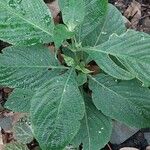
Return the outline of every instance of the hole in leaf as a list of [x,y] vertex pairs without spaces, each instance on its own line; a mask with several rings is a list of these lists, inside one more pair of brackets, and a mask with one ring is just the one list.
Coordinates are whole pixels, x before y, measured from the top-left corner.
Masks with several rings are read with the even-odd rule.
[[53,70],[51,69],[53,68],[48,68],[49,71]]

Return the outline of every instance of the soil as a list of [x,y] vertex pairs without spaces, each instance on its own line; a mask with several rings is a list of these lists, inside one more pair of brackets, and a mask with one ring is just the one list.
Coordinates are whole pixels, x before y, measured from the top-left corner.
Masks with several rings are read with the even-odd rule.
[[126,24],[128,28],[132,28],[136,30],[141,31],[148,33],[150,33],[150,0],[109,0],[109,2],[116,6],[126,18],[127,24]]
[[139,131],[131,137],[124,142],[118,145],[116,144],[117,145],[109,143],[109,148],[108,145],[102,150],[112,150],[110,149],[114,150],[118,150],[124,147],[132,147],[136,148],[140,150],[146,150],[146,149],[148,145],[148,143],[144,136],[144,132],[146,132],[142,129]]

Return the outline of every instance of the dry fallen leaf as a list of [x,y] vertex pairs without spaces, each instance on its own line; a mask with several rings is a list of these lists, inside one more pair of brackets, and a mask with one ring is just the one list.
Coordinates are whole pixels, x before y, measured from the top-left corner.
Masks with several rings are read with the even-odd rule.
[[87,65],[87,69],[91,71],[92,71],[92,75],[95,75],[100,73],[100,68],[96,65]]
[[134,2],[132,2],[124,13],[124,16],[129,19],[131,20],[132,28],[136,28],[138,24],[140,19],[141,19],[141,4],[134,0],[132,1]]
[[2,133],[1,132],[1,126],[0,128],[0,145],[3,145]]
[[117,9],[118,7],[122,14],[126,9],[125,1],[123,0],[117,0],[115,3],[115,7],[116,5]]
[[4,145],[0,144],[0,150],[4,150]]
[[52,16],[54,19],[54,21],[56,17],[57,18],[58,13],[59,15],[60,9],[58,4],[58,0],[53,1],[55,2],[47,3],[47,5],[49,8],[52,14]]
[[143,20],[143,27],[148,28],[150,28],[150,17],[145,17]]
[[14,125],[16,123],[22,118],[27,115],[29,114],[25,113],[14,113],[13,118],[13,123],[12,124]]
[[1,126],[0,129],[0,150],[4,150],[4,145],[2,135],[1,130]]

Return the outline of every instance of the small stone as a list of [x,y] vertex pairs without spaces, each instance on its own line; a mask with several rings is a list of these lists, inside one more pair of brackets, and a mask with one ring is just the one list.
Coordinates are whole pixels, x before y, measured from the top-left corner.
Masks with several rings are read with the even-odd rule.
[[140,149],[129,147],[125,147],[123,148],[119,149],[121,150],[138,150]]
[[150,150],[150,146],[148,146],[147,145],[146,150]]
[[145,131],[144,136],[150,146],[150,132],[146,132]]
[[125,125],[119,122],[115,121],[113,123],[113,129],[110,142],[113,144],[120,144],[127,140],[129,138],[137,132],[138,132],[139,129],[135,128],[132,128]]

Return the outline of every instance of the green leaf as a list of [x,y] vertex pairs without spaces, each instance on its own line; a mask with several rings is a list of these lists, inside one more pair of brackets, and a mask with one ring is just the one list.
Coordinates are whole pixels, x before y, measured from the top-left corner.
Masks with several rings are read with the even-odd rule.
[[87,45],[88,46],[93,46],[98,45],[105,42],[110,38],[108,37],[114,33],[118,34],[119,35],[125,32],[126,30],[125,23],[124,25],[123,17],[119,10],[114,6],[110,4],[109,3],[108,11],[105,17],[104,15],[103,17],[95,29],[83,39],[82,44],[83,46]]
[[76,33],[77,37],[77,41],[81,42],[84,38],[94,30],[100,22],[102,22],[105,15],[106,15],[107,11],[108,0],[84,0],[85,4],[85,12],[86,12],[83,23],[80,26],[77,30]]
[[[5,131],[11,130],[12,128],[13,117],[11,116],[1,116],[0,121],[0,130],[1,128]],[[3,111],[5,110],[4,108]]]
[[104,115],[98,110],[97,109],[93,104],[91,98],[89,97],[84,94],[86,107],[85,114],[85,115],[81,123],[81,125],[80,129],[78,133],[75,137],[72,142],[78,146],[79,145],[82,143],[83,145],[83,149],[88,150],[97,150],[102,148],[107,144],[109,140],[111,135],[112,127],[111,119],[110,119]]
[[76,1],[78,0],[59,0],[59,5],[61,10],[64,23],[66,24],[69,30],[70,31],[74,31],[75,27],[79,25],[84,19],[85,14],[84,1],[85,0]]
[[90,82],[89,86],[92,91],[92,95],[93,101],[96,107],[103,112],[106,116],[110,116],[112,118],[120,121],[130,126],[133,126],[139,128],[149,127],[150,125],[150,96],[150,91],[148,88],[144,88],[140,86],[139,82],[135,80],[127,81],[116,82],[113,78],[107,75],[102,74],[94,77],[90,77]]
[[30,108],[30,102],[32,97],[34,93],[33,90],[29,89],[16,89],[18,88],[14,89],[10,96],[8,98],[5,104],[5,108],[7,108],[15,112],[29,112]]
[[5,49],[4,49],[2,54],[0,54],[0,85],[4,86],[8,86],[14,88],[37,88],[42,84],[53,77],[59,74],[62,69],[66,67],[64,67],[59,65],[58,61],[54,58],[54,55],[49,51],[51,50],[41,45],[34,45],[36,46],[24,47],[22,46],[18,47],[9,47]]
[[53,33],[54,24],[53,22],[50,11],[49,11],[47,6],[44,4],[43,0],[32,1],[30,0],[1,0],[0,3],[0,15],[1,13],[0,20],[0,39],[7,42],[11,44],[17,45],[21,44],[28,45],[39,43],[48,43],[54,39],[52,39]]
[[12,142],[14,143],[6,144],[6,145],[4,150],[29,150],[27,146],[24,144],[23,144],[16,142]]
[[73,58],[65,55],[63,54],[62,53],[63,59],[64,57],[65,63],[69,66],[73,66],[71,67],[75,66],[75,62]]
[[36,138],[40,144],[40,147],[45,150],[61,150],[66,146],[69,144],[69,143],[74,137],[78,131],[80,127],[80,123],[79,121],[83,118],[85,110],[84,106],[84,102],[75,79],[74,71],[72,69],[67,72],[66,73],[51,79],[52,80],[47,80],[47,83],[40,87],[39,89],[32,99],[31,105],[31,109],[30,113],[31,117],[32,125],[34,132]]
[[79,72],[76,78],[77,78],[78,87],[79,86],[80,86],[87,82],[87,74],[80,72]]
[[69,31],[65,25],[61,24],[57,25],[56,24],[54,31],[54,39],[55,45],[56,47],[60,47],[64,40],[69,39],[74,35],[74,33]]
[[31,127],[28,123],[24,122],[20,122],[22,121],[18,122],[14,125],[13,130],[14,135],[16,140],[21,143],[24,144],[30,143],[33,139],[33,136]]
[[[84,48],[84,52],[85,51],[89,54],[92,59],[96,61],[96,62],[100,67],[103,70],[110,75],[116,78],[124,80],[128,80],[136,77],[138,79],[143,82],[144,86],[150,86],[150,41],[150,37],[148,34],[131,30],[128,30],[127,32],[119,36],[115,35],[112,35],[108,41],[100,45],[93,47],[88,48]],[[114,60],[113,62],[112,56],[116,58],[122,65],[124,67],[119,66]]]
[[88,74],[93,72],[91,71],[86,68],[81,64],[79,65],[78,65],[74,68],[77,69],[79,71],[80,71],[85,74]]

